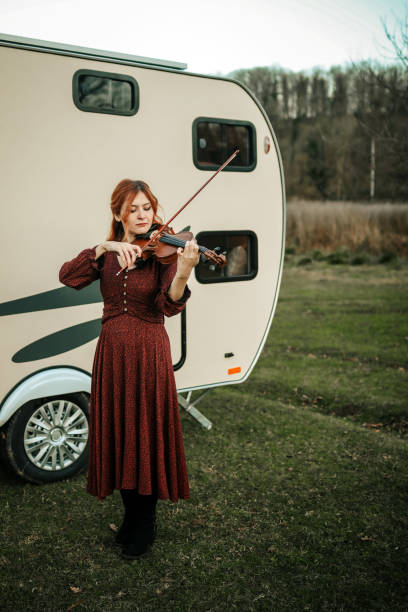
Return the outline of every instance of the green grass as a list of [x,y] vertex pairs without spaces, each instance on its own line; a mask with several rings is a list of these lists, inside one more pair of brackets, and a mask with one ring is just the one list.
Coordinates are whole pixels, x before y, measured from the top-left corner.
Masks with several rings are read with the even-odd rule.
[[125,562],[118,556],[108,524],[121,522],[121,501],[117,493],[100,503],[85,493],[85,474],[66,482],[41,487],[22,483],[0,468],[0,585],[2,609],[37,611],[82,610],[199,611],[232,610],[313,611],[406,610],[408,606],[407,558],[408,446],[404,437],[407,418],[406,396],[407,356],[406,346],[407,270],[383,266],[335,267],[317,262],[300,268],[289,264],[285,270],[277,312],[264,352],[248,381],[242,385],[217,389],[204,398],[199,407],[215,424],[210,432],[204,431],[183,411],[182,419],[192,492],[192,499],[175,504],[160,502],[158,509],[159,529],[157,542],[149,555],[137,562]]
[[371,425],[377,423],[387,431],[407,435],[408,415],[406,398],[408,363],[408,266],[393,267],[385,265],[350,267],[315,262],[301,269],[289,264],[285,270],[283,286],[273,326],[264,352],[256,370],[244,388],[250,392],[293,402],[297,405],[330,414],[349,417],[357,422]]

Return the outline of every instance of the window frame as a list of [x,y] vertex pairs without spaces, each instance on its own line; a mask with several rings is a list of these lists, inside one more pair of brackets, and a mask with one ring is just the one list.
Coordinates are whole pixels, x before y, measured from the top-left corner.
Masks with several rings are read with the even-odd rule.
[[[84,112],[100,113],[114,115],[131,116],[135,115],[139,109],[139,86],[136,80],[132,76],[95,70],[81,69],[74,73],[72,81],[72,87],[73,101],[78,109]],[[123,81],[129,83],[133,89],[134,99],[132,108],[128,111],[113,109],[104,109],[97,107],[86,106],[80,102],[79,95],[79,78],[84,75],[93,76],[112,79],[110,80]]]
[[205,247],[205,236],[202,241],[201,235],[209,236],[226,236],[231,235],[235,236],[244,235],[250,237],[251,257],[253,270],[248,274],[238,276],[226,277],[210,278],[204,279],[199,277],[199,267],[195,266],[195,279],[201,284],[209,284],[230,282],[247,281],[253,280],[258,275],[258,239],[256,233],[251,230],[222,230],[208,231],[202,230],[195,237],[198,244],[203,244]]
[[[193,121],[192,128],[193,160],[195,166],[200,170],[204,170],[213,171],[218,169],[220,165],[201,165],[198,159],[198,140],[197,127],[199,123],[205,122],[249,127],[250,129],[250,147],[252,147],[253,155],[253,161],[251,165],[247,166],[233,166],[229,165],[225,167],[223,171],[236,172],[250,172],[254,170],[257,164],[257,148],[256,146],[257,138],[255,125],[249,121],[207,117],[198,117]],[[233,150],[229,153],[232,154]]]

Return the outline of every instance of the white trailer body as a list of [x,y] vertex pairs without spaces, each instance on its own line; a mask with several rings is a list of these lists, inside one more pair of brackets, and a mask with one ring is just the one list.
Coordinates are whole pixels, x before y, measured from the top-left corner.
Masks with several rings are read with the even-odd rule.
[[189,282],[192,293],[185,314],[165,321],[171,342],[178,392],[243,382],[254,367],[269,331],[278,296],[284,253],[285,202],[282,166],[276,138],[264,111],[246,88],[233,80],[185,72],[180,64],[0,35],[0,70],[3,92],[0,99],[1,169],[0,195],[3,208],[0,325],[2,340],[0,386],[0,428],[30,401],[88,391],[102,308],[97,286],[78,292],[61,286],[57,278],[60,265],[83,249],[105,240],[109,228],[109,196],[121,178],[144,179],[158,198],[166,219],[170,217],[238,146],[242,152],[236,163],[218,175],[174,222],[176,232],[189,225],[201,245],[226,249],[229,265],[221,272],[200,264]]

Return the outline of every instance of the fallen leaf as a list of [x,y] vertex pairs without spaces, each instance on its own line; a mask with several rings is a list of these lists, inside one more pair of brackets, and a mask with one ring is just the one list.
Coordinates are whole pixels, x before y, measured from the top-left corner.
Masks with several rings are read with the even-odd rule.
[[112,530],[110,531],[117,532],[118,530],[118,528],[116,524],[112,523],[111,524],[110,522],[109,527]]
[[70,590],[75,593],[79,593],[81,590],[81,588],[80,587],[70,586]]

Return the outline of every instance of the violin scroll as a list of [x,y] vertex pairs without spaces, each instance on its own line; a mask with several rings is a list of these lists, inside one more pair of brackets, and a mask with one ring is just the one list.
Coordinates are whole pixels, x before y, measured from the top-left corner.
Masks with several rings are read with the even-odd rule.
[[[226,256],[225,258],[225,253],[220,253],[220,247],[217,247],[213,250],[208,249],[200,254],[204,261],[206,259],[212,262],[217,266],[222,268],[226,265],[227,261]],[[211,266],[211,268],[215,268],[215,266]]]

